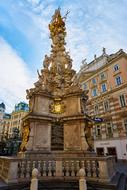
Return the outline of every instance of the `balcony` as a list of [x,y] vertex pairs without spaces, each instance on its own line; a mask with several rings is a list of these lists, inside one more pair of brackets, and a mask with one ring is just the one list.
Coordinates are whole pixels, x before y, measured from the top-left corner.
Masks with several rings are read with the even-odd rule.
[[107,134],[106,137],[109,138],[113,138],[113,133],[109,133],[111,134]]
[[107,77],[103,77],[105,78],[100,78],[99,81],[99,83],[103,83],[107,81]]
[[127,117],[127,106],[124,106],[123,108],[122,106],[119,112],[119,116],[122,117]]
[[120,74],[122,73],[120,72],[122,71],[118,70],[113,72],[113,76]]
[[102,135],[96,135],[95,138],[95,140],[102,140]]
[[91,81],[90,86],[90,88],[94,88],[97,87],[97,83],[92,83]]

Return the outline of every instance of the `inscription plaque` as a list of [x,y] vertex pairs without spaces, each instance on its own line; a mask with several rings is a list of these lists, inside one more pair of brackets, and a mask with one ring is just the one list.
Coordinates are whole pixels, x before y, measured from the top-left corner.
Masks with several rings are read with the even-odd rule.
[[63,125],[61,123],[57,122],[55,123],[53,123],[51,127],[51,150],[63,150],[63,143],[64,145],[63,140]]

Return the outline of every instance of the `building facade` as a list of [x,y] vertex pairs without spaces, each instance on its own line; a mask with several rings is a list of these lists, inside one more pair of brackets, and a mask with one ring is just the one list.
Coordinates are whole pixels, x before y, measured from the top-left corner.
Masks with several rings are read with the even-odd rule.
[[4,139],[12,137],[13,130],[14,128],[18,128],[20,133],[20,137],[22,134],[22,118],[28,113],[29,109],[28,104],[24,103],[26,102],[21,102],[16,105],[15,105],[14,109],[11,114],[5,113],[5,104],[3,103],[0,104],[0,141]]
[[94,124],[93,129],[94,144],[95,150],[98,155],[103,155],[107,154],[112,155],[116,155],[118,159],[127,159],[127,55],[122,49],[115,53],[110,55],[106,54],[105,48],[103,48],[103,52],[101,56],[97,57],[95,56],[93,61],[87,64],[85,59],[78,74],[78,78],[81,84],[84,89],[88,90],[88,94],[89,98],[87,105],[87,112],[92,116]]
[[24,102],[19,102],[21,103],[16,104],[14,110],[11,114],[11,116],[10,125],[8,133],[9,137],[11,137],[13,132],[14,127],[15,128],[18,128],[20,133],[20,137],[22,134],[22,118],[28,113],[29,109],[28,104]]
[[9,130],[11,118],[11,114],[5,113],[3,117],[2,128],[2,139],[0,140],[6,140],[9,136]]
[[6,108],[4,103],[2,102],[0,105],[0,142],[1,140],[1,139],[3,131],[3,118],[5,114],[5,110]]

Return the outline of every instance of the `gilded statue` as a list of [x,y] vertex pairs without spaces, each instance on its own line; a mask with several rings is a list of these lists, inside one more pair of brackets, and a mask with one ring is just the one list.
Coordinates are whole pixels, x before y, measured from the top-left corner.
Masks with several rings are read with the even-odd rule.
[[58,10],[55,10],[55,14],[53,15],[51,23],[49,24],[49,28],[51,36],[52,37],[53,37],[62,32],[63,33],[65,33],[65,24],[62,17],[61,18],[60,9],[56,9]]
[[20,151],[23,152],[26,150],[26,146],[29,139],[30,129],[28,124],[24,126],[23,125],[23,129],[22,142],[20,147]]

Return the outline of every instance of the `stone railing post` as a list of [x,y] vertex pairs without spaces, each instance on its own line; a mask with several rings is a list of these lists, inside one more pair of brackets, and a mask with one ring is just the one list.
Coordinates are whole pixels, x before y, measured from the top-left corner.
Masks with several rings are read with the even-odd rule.
[[37,168],[34,168],[32,172],[32,178],[30,188],[30,190],[38,190],[38,173],[39,173]]
[[107,161],[105,160],[100,160],[98,161],[99,165],[99,177],[103,179],[108,179],[109,178],[108,174]]
[[0,160],[0,164],[1,162],[0,167],[0,171],[1,169],[0,173],[0,177],[7,183],[16,183],[18,178],[17,174],[18,168],[18,161],[15,159],[7,157],[1,157]]
[[62,160],[57,160],[56,163],[56,176],[58,177],[62,177],[63,176],[62,169]]
[[18,161],[17,161],[13,160],[15,161],[10,162],[12,161],[9,161],[9,166],[8,175],[8,179],[6,179],[7,183],[10,182],[12,183],[17,182],[17,178],[18,178],[17,174],[18,168]]
[[114,173],[114,169],[113,158],[109,156],[110,157],[107,157],[103,158],[98,161],[99,165],[99,175],[100,179],[101,179],[105,180],[110,181],[110,180]]
[[85,171],[82,167],[79,171],[79,178],[80,176],[79,183],[79,190],[87,190],[87,188],[85,176]]

